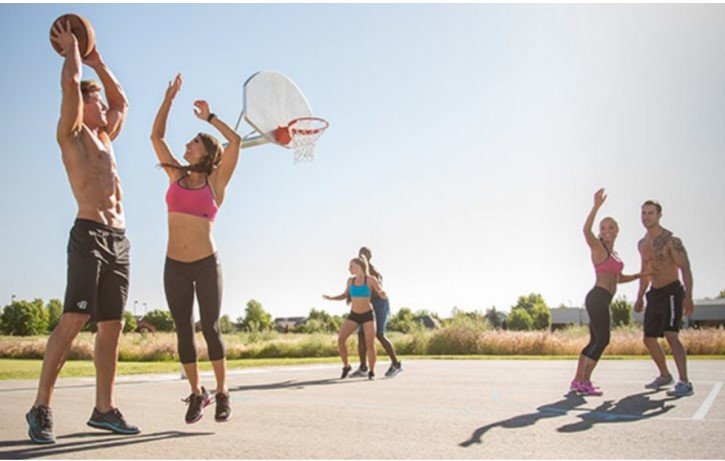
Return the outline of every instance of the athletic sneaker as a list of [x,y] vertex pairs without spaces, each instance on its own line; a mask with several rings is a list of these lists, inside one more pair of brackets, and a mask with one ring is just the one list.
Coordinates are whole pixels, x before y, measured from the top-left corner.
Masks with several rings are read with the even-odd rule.
[[138,427],[128,424],[120,411],[116,407],[102,414],[98,409],[94,407],[92,414],[87,423],[88,426],[100,429],[110,430],[115,433],[120,434],[131,435],[140,433],[140,429]]
[[53,430],[53,426],[52,411],[50,407],[43,405],[39,405],[31,408],[29,412],[25,415],[29,426],[28,435],[33,442],[41,444],[51,444],[56,442]]
[[211,396],[203,386],[201,387],[202,393],[199,395],[192,394],[182,401],[189,405],[185,418],[186,423],[189,424],[195,423],[201,419],[203,415],[203,409],[207,406],[211,404],[213,400]]
[[224,393],[216,393],[215,399],[216,403],[215,417],[215,421],[220,422],[225,422],[229,420],[231,416],[232,412],[229,402],[230,400],[230,396],[228,392]]
[[580,387],[582,383],[576,380],[572,380],[570,384],[570,389],[569,387],[570,392],[579,392]]
[[645,388],[650,389],[659,389],[662,387],[667,386],[673,383],[673,379],[671,375],[665,376],[660,376],[656,377],[653,381],[645,385]]
[[343,367],[342,372],[341,379],[342,379],[346,378],[352,369],[352,367],[350,366],[345,366],[347,367]]
[[391,364],[388,370],[386,371],[385,376],[388,377],[393,377],[397,375],[399,373],[403,371],[402,364],[401,362],[398,362],[398,364]]
[[375,373],[373,371],[369,371],[368,374],[368,379],[370,380],[374,380],[375,378]]
[[357,378],[364,377],[366,376],[368,371],[367,369],[359,368],[356,371],[349,375],[350,378]]
[[603,395],[603,391],[599,387],[595,385],[590,381],[586,381],[579,384],[578,392],[580,395],[591,396],[599,396]]
[[672,396],[679,397],[693,395],[694,391],[692,384],[690,382],[678,381],[673,389],[667,391],[667,395]]

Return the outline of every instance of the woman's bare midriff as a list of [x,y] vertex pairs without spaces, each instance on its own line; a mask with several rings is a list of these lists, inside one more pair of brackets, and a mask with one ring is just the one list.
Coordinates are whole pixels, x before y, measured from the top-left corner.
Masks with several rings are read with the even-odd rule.
[[216,249],[212,234],[212,229],[213,223],[207,219],[182,213],[172,212],[168,214],[168,229],[169,237],[167,249],[167,257],[174,260],[182,262],[193,262],[207,257],[215,253]]
[[618,277],[617,274],[609,273],[601,273],[596,275],[596,285],[606,290],[613,295],[616,293]]
[[368,298],[352,298],[351,311],[358,314],[363,314],[368,312],[372,310],[372,306]]

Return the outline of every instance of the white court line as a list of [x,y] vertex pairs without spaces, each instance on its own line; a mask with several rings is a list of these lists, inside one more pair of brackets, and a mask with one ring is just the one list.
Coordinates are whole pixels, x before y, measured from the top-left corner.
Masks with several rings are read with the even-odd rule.
[[704,419],[722,388],[723,382],[718,382],[714,384],[713,389],[692,418],[694,420],[704,420]]

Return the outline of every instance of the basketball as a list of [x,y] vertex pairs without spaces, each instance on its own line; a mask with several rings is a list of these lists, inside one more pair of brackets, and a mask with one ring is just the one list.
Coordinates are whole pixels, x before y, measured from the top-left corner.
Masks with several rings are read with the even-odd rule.
[[52,41],[52,31],[54,26],[59,23],[64,25],[66,21],[70,21],[71,31],[76,37],[78,41],[80,55],[83,59],[92,52],[95,46],[95,35],[94,30],[90,22],[85,17],[72,13],[70,14],[65,14],[57,18],[53,23],[51,27],[51,44],[56,51],[60,54],[62,53],[62,48],[56,43]]

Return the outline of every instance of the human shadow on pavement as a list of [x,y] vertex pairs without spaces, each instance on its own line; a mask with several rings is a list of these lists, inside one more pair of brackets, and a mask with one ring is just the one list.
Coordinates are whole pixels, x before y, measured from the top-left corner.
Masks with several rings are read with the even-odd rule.
[[678,397],[668,397],[661,399],[653,399],[649,397],[658,392],[656,389],[625,397],[617,401],[609,400],[603,402],[597,407],[577,416],[581,421],[560,427],[556,431],[569,433],[591,429],[597,423],[616,423],[636,421],[661,416],[676,407],[672,405],[668,405],[667,402],[678,399]]
[[[0,459],[27,459],[41,456],[60,457],[73,453],[119,447],[176,438],[213,435],[213,432],[193,432],[166,431],[132,436],[118,435],[106,432],[85,432],[58,436],[56,444],[42,445],[33,444],[30,440],[0,441]],[[76,438],[86,438],[90,440],[64,443],[64,439],[74,439]],[[25,447],[6,451],[2,449],[8,447],[21,447]],[[104,458],[103,454],[99,451],[97,458]]]
[[326,379],[303,381],[288,380],[280,382],[265,384],[243,385],[232,388],[229,388],[230,392],[257,390],[293,389],[303,389],[309,386],[314,386],[340,384],[347,384],[359,382],[368,381],[367,379],[361,379],[359,380],[351,379],[328,378]]
[[481,444],[484,435],[490,430],[497,427],[510,428],[519,428],[533,425],[540,420],[549,418],[562,416],[580,405],[585,404],[586,400],[581,396],[572,392],[566,395],[564,399],[538,407],[536,412],[519,415],[508,419],[496,422],[480,427],[474,431],[469,439],[459,444],[462,447],[468,447],[474,444]]

